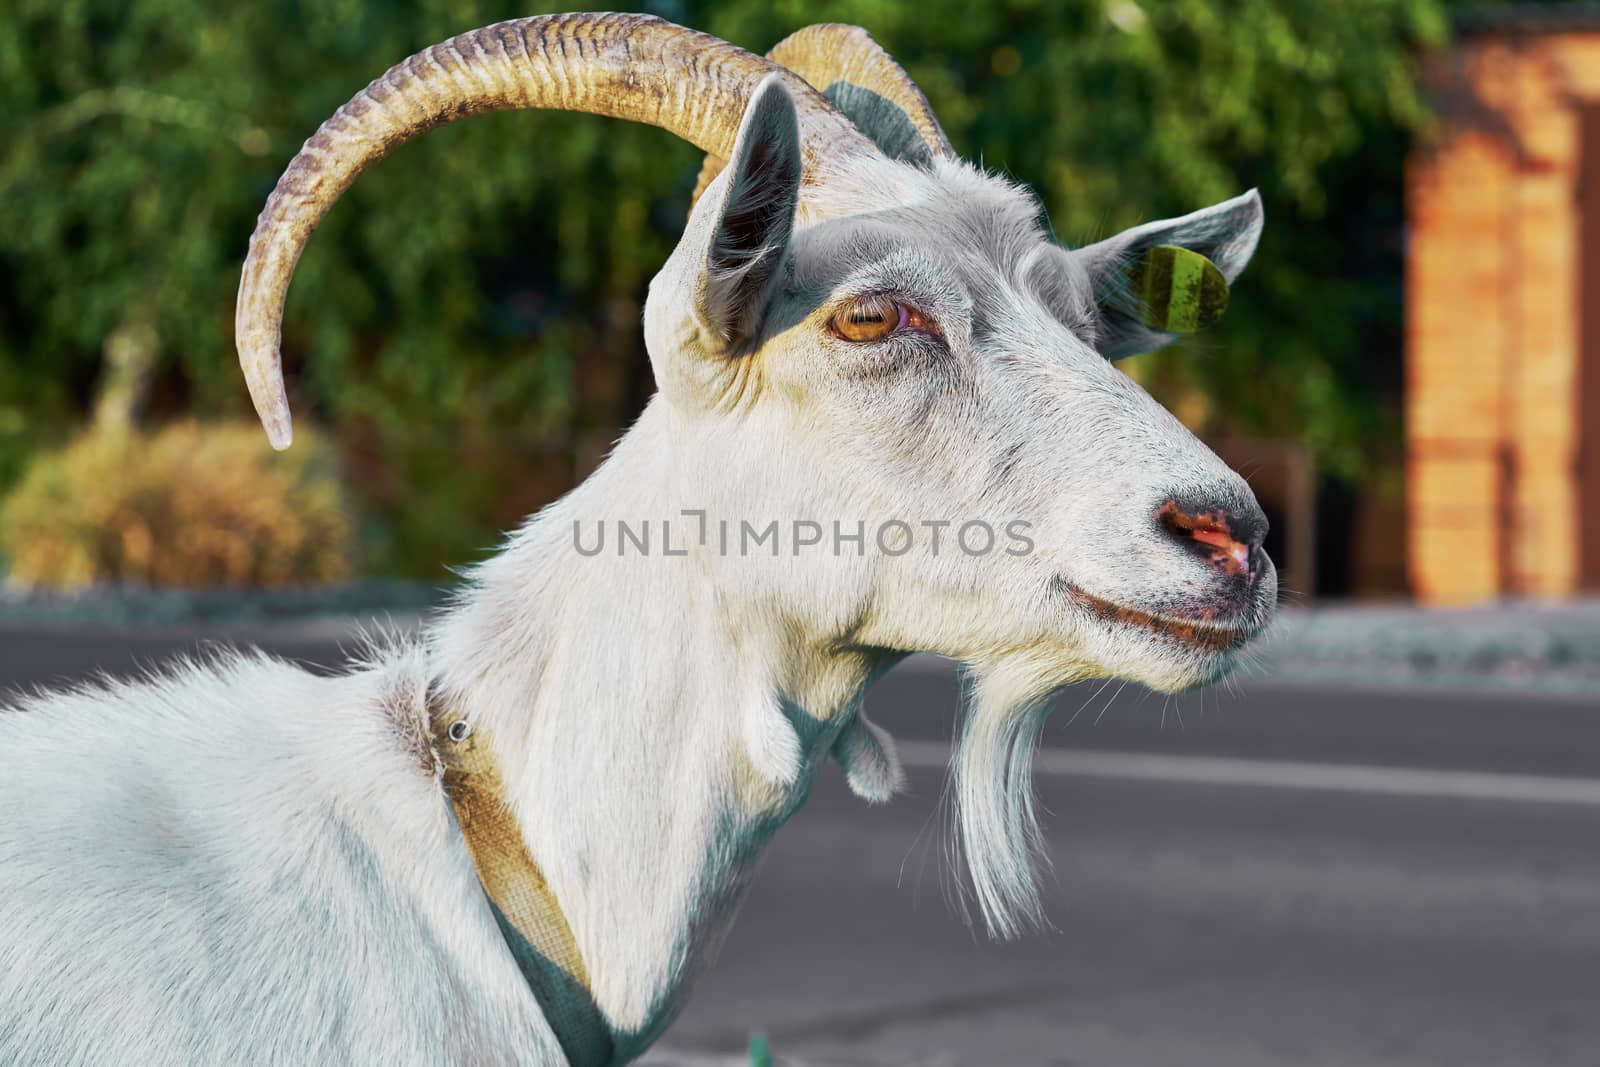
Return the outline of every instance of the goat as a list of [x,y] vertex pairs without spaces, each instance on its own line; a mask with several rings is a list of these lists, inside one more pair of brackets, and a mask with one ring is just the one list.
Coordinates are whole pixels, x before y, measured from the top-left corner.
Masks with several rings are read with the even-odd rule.
[[1116,676],[1170,691],[1219,678],[1268,620],[1277,588],[1260,508],[1242,480],[1111,362],[1170,341],[1174,325],[1146,297],[1158,263],[1194,266],[1212,310],[1253,253],[1263,218],[1256,193],[1072,250],[1050,241],[1026,191],[957,158],[921,92],[861,29],[811,26],[763,57],[645,15],[577,14],[512,20],[452,38],[393,67],[340,108],[294,156],[262,212],[243,271],[237,311],[238,354],[255,405],[274,447],[293,436],[278,350],[282,308],[296,260],[320,217],[366,166],[412,136],[465,115],[505,108],[562,108],[648,122],[680,134],[709,155],[686,231],[648,292],[643,329],[659,392],[595,474],[516,531],[418,638],[384,644],[344,675],[320,678],[257,654],[231,653],[147,679],[30,698],[1,716],[0,1060],[8,1064],[619,1064],[636,1057],[662,1032],[729,921],[758,855],[831,756],[866,801],[887,801],[902,780],[891,740],[862,714],[863,692],[905,654],[928,651],[962,662],[970,680],[952,773],[971,890],[991,934],[1011,937],[1036,920],[1029,750],[1052,693],[1077,679]]

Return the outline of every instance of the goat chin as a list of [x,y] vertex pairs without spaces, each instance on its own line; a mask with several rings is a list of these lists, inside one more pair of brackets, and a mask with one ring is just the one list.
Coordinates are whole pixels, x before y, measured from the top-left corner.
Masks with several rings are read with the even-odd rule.
[[995,937],[1012,938],[1045,924],[1037,881],[1049,861],[1036,816],[1032,779],[1034,751],[1057,692],[1066,685],[1090,677],[1122,677],[1160,691],[1173,692],[1208,684],[1226,675],[1235,663],[1233,655],[1174,650],[1154,637],[1144,645],[1130,645],[1125,634],[1119,640],[1092,636],[1084,644],[1114,650],[1122,668],[1108,673],[1106,666],[1066,668],[1048,652],[1018,652],[972,664],[963,669],[963,719],[953,763],[957,842],[970,882],[970,894],[988,931]]

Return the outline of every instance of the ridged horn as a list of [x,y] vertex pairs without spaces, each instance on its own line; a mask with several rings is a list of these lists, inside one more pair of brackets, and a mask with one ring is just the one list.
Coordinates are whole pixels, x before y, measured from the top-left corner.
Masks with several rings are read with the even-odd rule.
[[[800,29],[773,47],[766,57],[798,75],[820,92],[887,156],[911,160],[956,155],[924,94],[900,65],[862,27],[825,22]],[[691,205],[726,165],[725,157],[709,152],[700,172]]]
[[647,15],[590,13],[519,18],[472,31],[435,45],[390,68],[327,119],[289,164],[259,216],[243,270],[236,312],[236,344],[251,398],[274,448],[286,448],[293,436],[279,353],[282,311],[294,268],[315,226],[358,174],[393,148],[432,128],[469,115],[498,110],[538,108],[586,112],[646,123],[672,131],[707,152],[725,158],[732,150],[746,102],[764,77],[778,72],[792,92],[801,124],[806,171],[812,175],[820,162],[876,149],[804,80],[773,63],[713,37]]

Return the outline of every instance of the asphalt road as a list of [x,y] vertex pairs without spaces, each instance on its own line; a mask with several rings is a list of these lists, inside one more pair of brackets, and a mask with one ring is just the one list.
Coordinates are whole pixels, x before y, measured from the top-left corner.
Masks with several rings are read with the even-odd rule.
[[[1053,930],[1001,945],[972,933],[949,903],[953,877],[944,859],[940,769],[957,705],[952,675],[942,664],[914,661],[893,673],[869,698],[869,711],[899,739],[911,769],[911,793],[882,808],[856,802],[830,769],[807,806],[779,833],[725,948],[651,1062],[689,1062],[688,1053],[736,1055],[752,1029],[764,1029],[780,1057],[807,1064],[1303,1065],[1307,1064],[1594,1065],[1600,1054],[1600,701],[1250,683],[1168,699],[1128,687],[1067,693],[1045,738],[1038,779],[1053,870],[1046,899]],[[122,632],[0,627],[0,687],[148,666],[203,636],[197,631]],[[338,662],[338,627],[233,629],[230,634],[318,664]]]

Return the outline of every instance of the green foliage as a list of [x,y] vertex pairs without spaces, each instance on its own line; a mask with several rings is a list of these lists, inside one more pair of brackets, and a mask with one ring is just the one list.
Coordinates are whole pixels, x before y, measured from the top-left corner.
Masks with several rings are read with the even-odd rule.
[[[1267,237],[1222,326],[1170,352],[1125,364],[1167,399],[1189,402],[1209,429],[1307,436],[1323,459],[1349,474],[1396,443],[1391,393],[1398,387],[1400,168],[1406,133],[1424,115],[1413,79],[1413,51],[1445,36],[1442,0],[1200,0],[1053,2],[1046,0],[662,0],[652,10],[762,51],[802,24],[832,19],[866,25],[924,87],[959,150],[1036,187],[1059,235],[1074,243],[1261,186],[1268,210]],[[328,217],[303,258],[287,308],[285,353],[295,407],[374,462],[352,472],[379,570],[416,576],[484,549],[532,486],[518,456],[560,454],[560,443],[612,431],[634,411],[647,373],[636,326],[645,286],[679,234],[698,154],[665,132],[584,115],[519,113],[483,116],[430,133],[365,174]],[[545,9],[499,0],[283,0],[230,6],[194,0],[10,0],[0,17],[0,487],[20,452],[92,409],[107,337],[133,329],[154,331],[156,364],[150,416],[239,414],[246,410],[230,339],[237,271],[256,212],[298,143],[369,78],[417,49],[460,30]]]
[[290,455],[278,458],[252,422],[203,425],[182,420],[148,436],[122,427],[95,427],[59,451],[40,452],[0,507],[0,552],[9,557],[12,579],[58,589],[116,582],[169,587],[224,585],[268,587],[339,580],[350,576],[351,531],[327,447],[314,435],[307,436]]
[[[0,123],[0,398],[41,428],[89,410],[105,338],[130,321],[152,324],[160,341],[152,413],[236,414],[246,411],[231,340],[237,274],[256,213],[293,150],[345,99],[388,65],[453,32],[528,12],[520,3],[452,0],[217,5],[190,0],[17,0],[0,11],[0,80],[8,97]],[[518,473],[461,469],[455,442],[466,432],[537,440],[617,422],[616,408],[571,414],[576,363],[637,356],[638,340],[603,327],[609,302],[636,307],[648,279],[667,254],[684,211],[696,153],[664,131],[584,116],[526,113],[488,116],[446,128],[407,146],[362,178],[324,222],[300,265],[286,314],[285,358],[296,408],[325,425],[420,475],[380,524],[383,570],[429,574],[492,543],[502,517],[480,504]],[[463,495],[481,505],[475,514],[458,514]],[[379,496],[358,482],[364,503],[376,506]],[[447,546],[431,535],[440,524],[451,529]],[[419,438],[446,451],[421,453]]]

